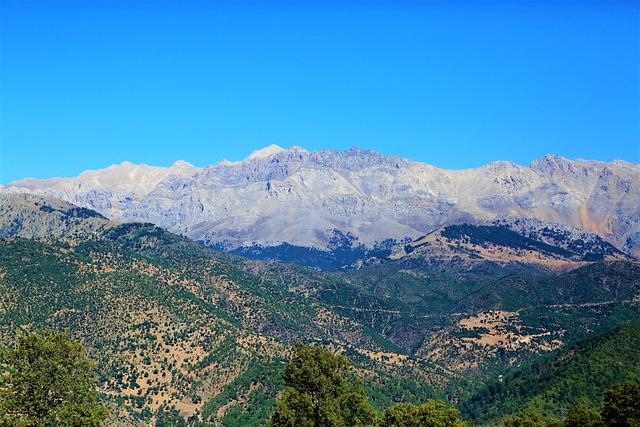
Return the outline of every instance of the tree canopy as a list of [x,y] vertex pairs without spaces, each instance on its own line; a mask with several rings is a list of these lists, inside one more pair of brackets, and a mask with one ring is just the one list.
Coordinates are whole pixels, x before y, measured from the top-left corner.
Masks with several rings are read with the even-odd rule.
[[27,335],[19,334],[16,348],[6,348],[1,351],[4,372],[0,380],[0,426],[22,426],[37,427],[44,426],[79,427],[99,427],[108,414],[107,408],[98,401],[95,389],[95,364],[88,359],[86,351],[81,344],[70,340],[67,333],[55,333],[46,330],[43,335],[34,333]]
[[459,412],[453,408],[447,407],[445,403],[441,401],[430,400],[423,404],[418,406],[406,403],[397,404],[389,408],[384,412],[380,427],[463,427],[471,424],[462,421],[458,418]]
[[386,409],[381,419],[369,402],[363,390],[350,371],[350,364],[346,358],[326,350],[319,346],[313,347],[298,342],[293,348],[293,356],[286,368],[284,377],[286,388],[276,402],[276,409],[272,414],[268,423],[269,427],[352,427],[359,426],[402,427],[461,427],[469,425],[458,418],[459,413],[456,409],[448,407],[444,402],[431,400],[419,406],[407,403],[400,403]]
[[350,372],[350,364],[346,358],[326,350],[319,346],[313,347],[297,342],[293,348],[293,355],[284,375],[285,389],[277,400],[276,408],[267,424],[272,427],[343,427],[372,425],[376,418],[376,412],[367,400],[364,393]]
[[634,382],[626,382],[628,383],[615,385],[606,392],[603,399],[602,418],[607,426],[618,427],[636,427],[640,426],[640,383]]
[[602,427],[602,420],[600,414],[596,411],[582,404],[577,404],[570,407],[566,415],[564,422],[564,427]]

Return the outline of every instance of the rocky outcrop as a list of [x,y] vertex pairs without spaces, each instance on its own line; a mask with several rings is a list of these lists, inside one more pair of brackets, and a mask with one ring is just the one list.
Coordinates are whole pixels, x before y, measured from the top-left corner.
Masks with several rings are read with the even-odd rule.
[[445,225],[466,222],[479,224],[493,221],[499,215],[530,218],[594,232],[620,249],[640,255],[640,165],[621,161],[607,162],[565,159],[551,154],[525,167],[501,160],[476,169],[445,170],[426,164],[356,148],[341,152],[331,150],[310,152],[300,147],[283,148],[271,146],[254,153],[242,162],[225,161],[201,169],[180,160],[168,168],[123,163],[102,170],[85,172],[75,178],[29,179],[14,182],[0,189],[4,193],[27,193],[56,197],[80,206],[94,209],[111,219],[150,222],[191,238],[231,249],[255,244],[272,245],[284,242],[301,246],[326,248],[336,229],[357,237],[354,244],[373,245],[386,239],[414,239]]

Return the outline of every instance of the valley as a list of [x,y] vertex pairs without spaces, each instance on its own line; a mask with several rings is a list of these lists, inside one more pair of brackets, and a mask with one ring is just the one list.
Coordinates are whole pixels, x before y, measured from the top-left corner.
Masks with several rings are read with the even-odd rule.
[[[214,250],[151,224],[114,222],[95,212],[42,196],[4,194],[0,211],[0,341],[10,346],[19,331],[66,330],[86,347],[98,364],[98,389],[113,408],[108,425],[142,426],[166,416],[195,425],[259,425],[268,418],[282,385],[282,368],[290,354],[290,345],[298,340],[324,346],[348,357],[374,405],[381,410],[398,401],[420,403],[435,397],[460,406],[466,416],[488,421],[477,414],[491,408],[473,409],[466,402],[497,377],[589,337],[597,336],[640,318],[640,263],[598,239],[581,252],[565,238],[563,247],[540,242],[500,226],[457,226],[432,234],[459,254],[476,247],[477,257],[441,258],[420,251],[439,242],[419,239],[388,252],[389,256],[368,256],[346,269],[325,272],[297,265],[254,260]],[[492,258],[486,254],[526,251],[539,256],[514,259]],[[635,379],[639,368],[635,361],[619,378]],[[604,255],[597,263],[584,258],[594,249]],[[563,261],[562,268],[543,260]]]
[[539,1],[237,0],[0,0],[0,427],[640,427],[640,0]]

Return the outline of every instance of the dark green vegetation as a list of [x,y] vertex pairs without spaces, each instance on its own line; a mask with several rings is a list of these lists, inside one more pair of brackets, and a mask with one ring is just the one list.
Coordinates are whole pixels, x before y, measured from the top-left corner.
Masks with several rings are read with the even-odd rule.
[[[108,412],[107,408],[98,402],[95,387],[94,364],[89,361],[83,346],[69,340],[66,333],[54,334],[46,330],[43,336],[37,334],[19,335],[16,349],[2,349],[2,374],[0,378],[0,426],[39,426],[100,427]],[[441,401],[431,400],[419,405],[400,403],[387,407],[382,414],[373,408],[346,358],[318,346],[308,346],[299,342],[293,345],[293,353],[283,375],[285,386],[267,420],[267,427],[421,427],[425,426],[448,427],[471,427],[473,423],[461,421],[457,410]],[[640,383],[630,381],[614,385],[605,392],[601,412],[580,403],[571,405],[566,414],[560,418],[529,409],[523,411],[521,406],[516,415],[507,416],[500,424],[505,427],[576,427],[637,426],[640,421]],[[155,414],[155,427],[196,425],[203,426],[194,415],[186,421],[176,409],[162,405]],[[243,416],[240,425],[262,425],[256,413]],[[638,329],[633,324],[622,329]],[[567,382],[565,377],[560,383]]]
[[66,210],[56,209],[48,205],[41,205],[39,209],[42,211],[47,213],[58,212],[66,217],[75,218],[80,218],[84,219],[91,218],[107,219],[107,218],[95,211],[90,209],[79,207],[73,207]]
[[350,370],[349,361],[343,356],[332,353],[319,346],[311,347],[297,342],[293,348],[293,354],[286,368],[284,376],[285,388],[278,398],[276,408],[267,423],[267,427],[354,427],[358,426],[409,427],[431,426],[438,427],[461,427],[465,425],[458,417],[458,411],[453,408],[447,408],[444,402],[431,400],[419,406],[408,403],[396,404],[387,408],[380,417],[369,402],[357,379]]
[[640,400],[640,383],[634,382],[627,382],[623,384],[617,384],[605,391],[601,411],[590,408],[582,404],[574,404],[567,409],[566,415],[559,418],[552,416],[543,416],[536,412],[523,412],[506,417],[500,424],[505,427],[634,427],[640,425],[640,410],[638,404]]
[[[278,397],[276,407],[267,423],[267,427],[354,427],[358,426],[403,427],[466,427],[474,424],[460,420],[458,410],[441,401],[429,400],[422,404],[398,403],[388,407],[381,413],[374,410],[358,381],[351,371],[349,362],[344,356],[335,354],[319,346],[312,347],[297,342],[293,347],[293,354],[284,372],[285,389]],[[551,405],[563,413],[559,416],[522,405],[507,413],[516,413],[503,418],[500,424],[505,427],[574,427],[637,426],[640,421],[640,382],[616,383],[599,394],[598,401],[603,403],[601,411],[581,403],[570,403],[565,417],[562,405],[566,400],[556,401]],[[570,383],[570,374],[562,378],[552,377],[557,383]],[[628,330],[638,329],[638,324],[631,324],[621,329]],[[611,332],[598,340],[610,341]],[[611,358],[605,356],[597,361],[611,362]],[[580,345],[587,346],[597,339],[590,339]],[[581,357],[575,359],[573,366],[582,363]],[[637,340],[633,339],[629,346],[637,345]],[[561,358],[574,349],[562,353]],[[621,339],[630,338],[623,333]],[[604,386],[601,381],[595,388]],[[499,405],[506,402],[493,402]]]
[[362,262],[367,265],[380,264],[402,268],[436,272],[457,273],[466,272],[497,278],[515,274],[524,275],[547,275],[576,268],[594,261],[634,261],[635,257],[619,250],[598,236],[588,232],[551,225],[545,226],[533,220],[522,219],[522,223],[510,224],[479,225],[465,224],[445,226],[415,240],[394,248],[392,255],[382,260],[370,259]]
[[[487,244],[497,245],[517,249],[535,250],[539,253],[553,255],[585,261],[602,261],[608,256],[620,256],[627,259],[632,259],[629,255],[625,254],[601,238],[597,238],[592,242],[588,242],[581,239],[571,239],[569,231],[557,231],[550,228],[543,228],[526,236],[513,231],[503,226],[484,226],[468,224],[446,226],[443,230],[442,235],[447,238],[481,246]],[[552,241],[554,245],[543,242]]]
[[[603,261],[609,257],[621,260],[633,260],[632,256],[621,251],[611,244],[598,237],[588,241],[573,237],[569,231],[544,228],[524,235],[500,225],[483,225],[461,224],[442,227],[440,234],[448,243],[450,250],[478,259],[482,259],[481,255],[473,249],[464,247],[486,247],[493,246],[510,249],[514,251],[530,251],[552,258],[584,262]],[[455,258],[446,262],[431,259],[394,261],[389,259],[393,246],[398,245],[397,241],[389,239],[377,244],[372,248],[367,248],[363,245],[358,245],[353,237],[344,235],[335,229],[335,236],[329,243],[328,250],[322,250],[283,243],[276,246],[265,246],[257,245],[240,247],[231,251],[231,253],[256,260],[292,263],[326,271],[334,271],[352,267],[360,263],[371,264],[382,264],[399,267],[406,266],[450,270],[454,271],[468,269],[464,262]],[[485,261],[469,270],[495,276],[511,272],[541,271],[541,266],[514,263],[510,265]],[[410,253],[430,243],[404,245],[405,252]]]
[[423,404],[418,406],[410,404],[404,403],[397,404],[385,410],[379,425],[381,427],[420,427],[424,426],[443,427],[462,427],[471,425],[460,420],[458,416],[459,412],[455,408],[447,407],[445,403],[441,401],[430,400]]
[[640,274],[640,264],[619,262],[615,263],[600,263],[590,264],[560,275],[544,276],[539,275],[535,276],[511,275],[492,282],[474,292],[458,305],[459,309],[470,310],[484,308],[498,308],[511,311],[531,306],[553,306],[561,304],[568,306],[580,306],[597,302],[631,301],[635,298],[640,284],[637,279]]
[[[441,384],[455,387],[462,379],[451,378],[447,371],[416,360],[398,365],[375,355],[398,347],[368,326],[341,315],[326,304],[303,296],[307,289],[289,290],[296,280],[278,282],[276,277],[260,276],[217,260],[228,256],[216,253],[151,226],[125,225],[108,233],[108,239],[70,243],[14,239],[0,241],[2,310],[0,314],[2,341],[11,344],[13,332],[24,326],[69,330],[72,337],[86,344],[98,364],[100,390],[141,419],[169,417],[177,410],[186,418],[194,416],[207,421],[222,420],[228,425],[246,425],[246,418],[265,421],[280,386],[275,373],[270,374],[287,355],[286,342],[299,339],[332,341],[354,354],[367,378],[366,385],[383,403],[402,393],[418,393],[410,399],[421,400],[434,394]],[[286,272],[298,278],[303,286],[313,286],[292,272]]]
[[366,252],[363,248],[341,249],[335,249],[326,251],[283,243],[277,246],[261,246],[257,245],[246,247],[241,247],[231,251],[230,253],[256,260],[269,261],[274,261],[286,263],[292,263],[326,271],[330,271],[337,270],[344,266],[347,266],[366,256]]
[[458,405],[465,415],[479,423],[495,420],[519,411],[532,412],[558,417],[572,405],[582,404],[590,408],[600,409],[603,391],[628,380],[640,382],[640,322],[632,322],[601,335],[590,338],[565,348],[551,355],[537,359],[521,368],[507,372],[504,376],[489,382],[470,398]]
[[[571,253],[580,255],[584,259],[588,261],[601,261],[609,257],[614,257],[619,256],[623,259],[633,260],[633,257],[621,251],[598,235],[583,235],[578,231],[551,224],[540,226],[527,227],[527,223],[531,224],[536,222],[535,220],[525,219],[515,219],[513,226],[518,230],[518,225],[524,225],[520,230],[523,236],[539,241],[546,242],[555,246],[567,249]],[[493,222],[493,225],[509,228],[508,219],[506,224],[500,222],[502,221],[498,219]]]
[[286,368],[284,377],[285,385],[284,391],[278,398],[275,410],[272,414],[267,425],[271,427],[304,427],[372,425],[376,418],[376,412],[365,397],[364,392],[358,385],[356,378],[351,375],[349,362],[344,356],[336,355],[319,346],[311,347],[297,342],[293,348],[293,354]]
[[98,402],[96,390],[95,365],[88,360],[86,351],[79,343],[70,341],[65,333],[54,334],[46,330],[43,336],[37,334],[19,335],[17,347],[3,349],[0,367],[4,370],[0,378],[0,426],[24,426],[99,427],[109,412],[105,406]]
[[396,241],[388,240],[377,246],[372,249],[368,249],[361,245],[353,247],[349,246],[332,247],[328,250],[322,250],[283,243],[277,246],[264,246],[256,245],[234,249],[230,253],[256,260],[269,261],[275,261],[285,263],[291,263],[325,271],[334,271],[350,267],[353,264],[363,259],[374,257],[383,259],[389,255],[391,246]]
[[466,241],[472,244],[481,246],[487,243],[518,249],[525,249],[536,250],[542,253],[554,254],[568,257],[577,255],[576,253],[529,238],[523,236],[504,227],[483,226],[468,224],[454,225],[445,227],[441,234],[445,237],[451,239]]
[[[301,340],[330,347],[348,358],[367,398],[379,414],[399,401],[416,405],[414,409],[398,408],[400,414],[413,411],[433,398],[459,404],[464,416],[475,416],[469,400],[470,390],[489,388],[498,374],[507,378],[512,367],[589,336],[609,331],[626,322],[639,320],[640,265],[629,262],[594,263],[564,274],[495,276],[498,269],[443,273],[390,263],[341,272],[325,273],[296,265],[260,262],[218,252],[148,224],[115,224],[83,213],[69,218],[67,206],[40,209],[39,204],[30,215],[21,214],[21,230],[39,230],[38,224],[70,223],[79,233],[57,239],[28,239],[12,237],[0,241],[0,343],[13,347],[16,331],[67,330],[71,338],[83,343],[97,364],[98,388],[114,406],[109,424],[134,425],[139,423],[243,426],[262,425],[276,406],[276,396],[284,389],[283,370],[293,342]],[[601,383],[586,403],[596,410],[608,383]],[[619,374],[620,381],[636,378],[631,373]],[[495,419],[478,410],[479,419]]]
[[373,248],[368,248],[361,244],[356,244],[357,240],[353,235],[334,229],[332,236],[329,240],[327,250],[322,250],[283,243],[276,246],[268,246],[256,245],[240,247],[231,251],[231,253],[256,260],[269,261],[275,261],[285,263],[291,263],[325,271],[334,271],[346,268],[361,260],[372,257],[384,259],[390,255],[392,247],[398,243],[394,239],[388,239],[375,244]]
[[617,384],[605,393],[601,414],[603,422],[607,425],[616,426],[635,426],[640,425],[640,405],[637,404],[640,402],[640,383],[636,382],[628,382],[624,384]]

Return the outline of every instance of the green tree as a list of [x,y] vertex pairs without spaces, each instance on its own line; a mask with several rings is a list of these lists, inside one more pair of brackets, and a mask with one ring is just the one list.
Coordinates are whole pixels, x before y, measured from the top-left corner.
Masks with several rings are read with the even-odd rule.
[[0,387],[0,426],[21,426],[38,427],[42,426],[79,427],[99,427],[108,414],[107,408],[98,402],[95,387],[95,366],[88,358],[84,347],[79,343],[69,340],[67,333],[54,333],[46,330],[43,335],[35,334],[19,334],[16,348],[4,348],[1,353],[5,372],[2,376]]
[[628,382],[624,384],[616,384],[605,392],[601,415],[603,421],[606,426],[617,427],[640,427],[640,384],[635,382]]
[[600,414],[582,404],[577,404],[570,407],[564,421],[564,427],[602,427],[602,420]]
[[556,418],[544,419],[539,415],[535,413],[522,413],[506,418],[503,422],[504,427],[562,427],[562,422]]
[[293,347],[293,355],[284,373],[285,389],[277,399],[276,408],[268,422],[268,426],[275,427],[344,427],[372,425],[376,419],[376,412],[367,400],[357,381],[350,372],[350,364],[346,358],[326,350],[319,346],[313,347],[297,342]]
[[441,401],[430,400],[419,406],[417,406],[407,403],[400,403],[386,409],[379,427],[461,427],[469,425],[458,418],[459,412],[454,408],[447,407],[445,403]]

